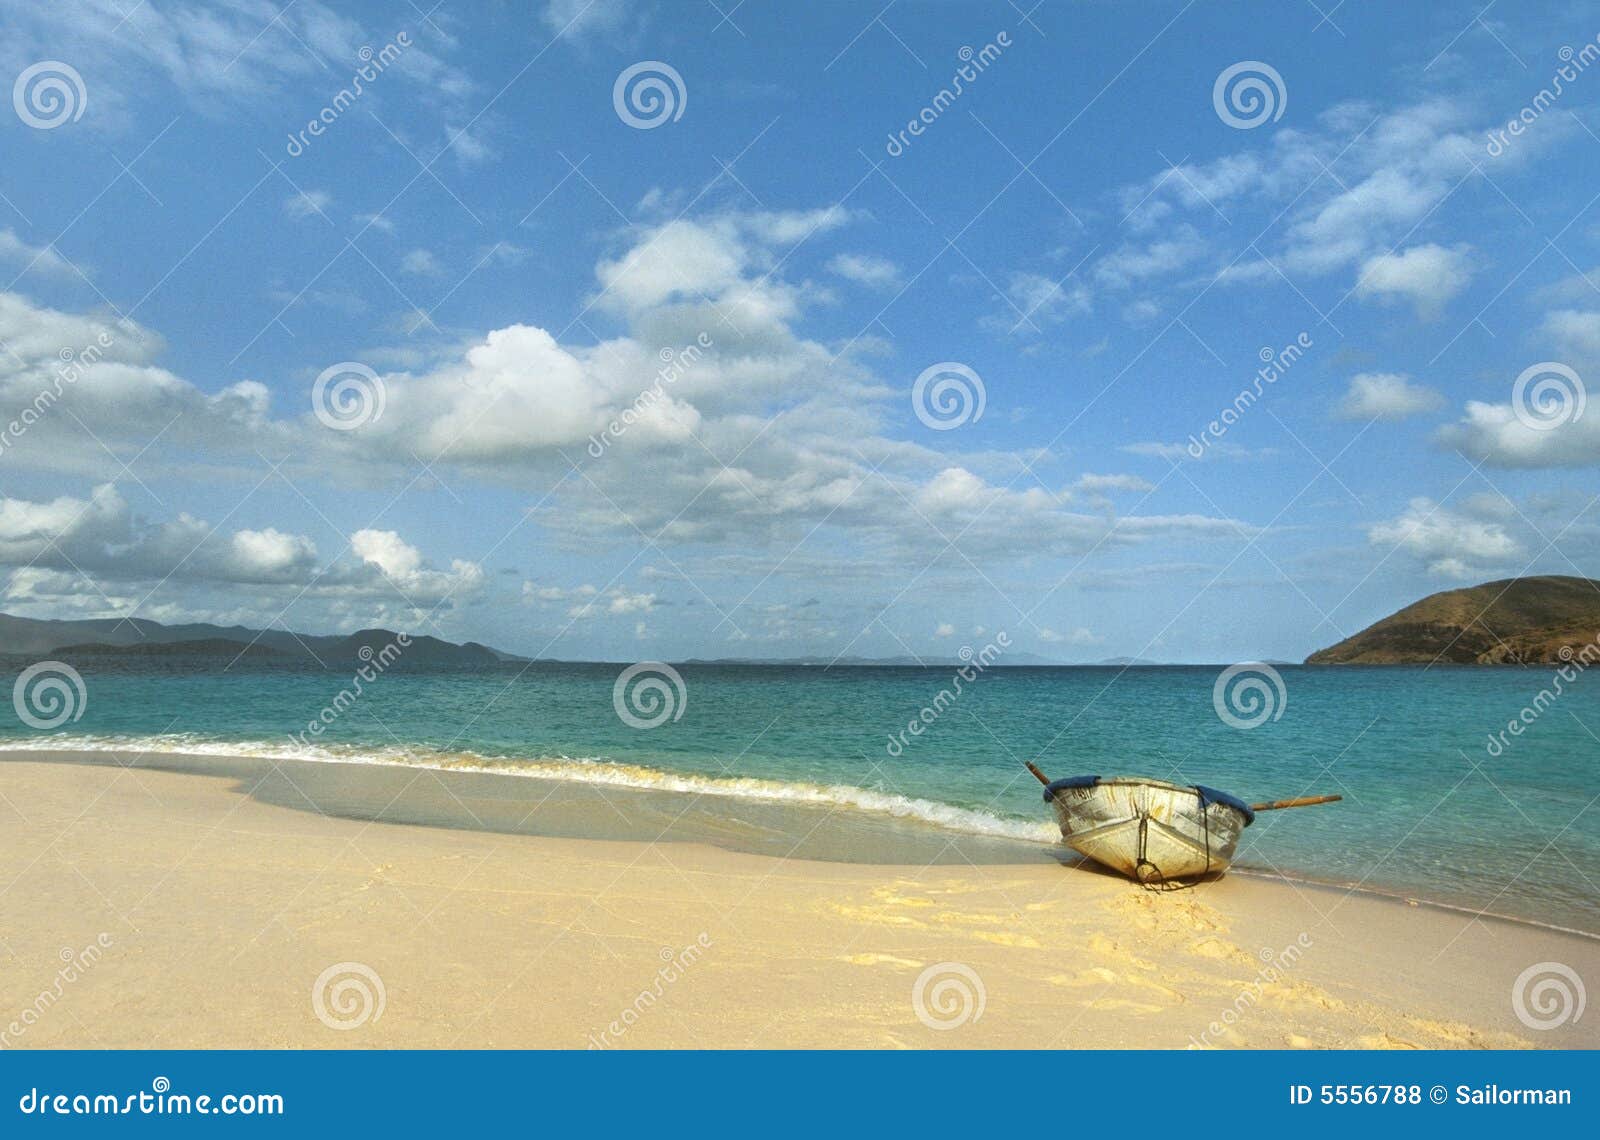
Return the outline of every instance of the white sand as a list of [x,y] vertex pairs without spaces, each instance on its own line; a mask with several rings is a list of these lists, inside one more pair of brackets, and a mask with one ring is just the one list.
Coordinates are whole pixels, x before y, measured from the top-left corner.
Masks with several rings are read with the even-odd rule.
[[[1151,894],[1117,878],[1064,867],[884,867],[780,860],[699,846],[552,839],[336,819],[252,800],[229,778],[77,764],[0,762],[0,955],[0,1042],[9,1047],[583,1047],[595,1042],[623,1047],[1182,1047],[1197,1039],[1225,1046],[1597,1046],[1597,1017],[1542,1033],[1525,1027],[1512,1010],[1511,984],[1532,963],[1559,961],[1594,983],[1600,976],[1600,941],[1523,925],[1234,875],[1195,891]],[[354,1029],[330,1029],[312,1004],[317,977],[339,963],[360,963],[382,981],[383,1010]],[[950,1028],[931,1028],[916,1013],[917,979],[940,962],[962,967],[925,985],[929,1021],[982,995],[982,1015]]]

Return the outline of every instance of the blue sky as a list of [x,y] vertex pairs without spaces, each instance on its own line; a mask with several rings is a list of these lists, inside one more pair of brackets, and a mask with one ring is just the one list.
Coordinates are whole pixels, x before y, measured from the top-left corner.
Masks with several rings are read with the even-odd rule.
[[[1006,4],[789,5],[557,1],[532,5],[4,3],[0,71],[15,84],[0,130],[0,391],[16,428],[0,438],[0,607],[15,614],[235,621],[324,632],[382,623],[537,654],[597,658],[948,654],[1006,631],[1017,650],[1074,662],[1128,654],[1178,662],[1302,657],[1427,592],[1522,573],[1592,573],[1599,550],[1600,408],[1580,414],[1600,358],[1600,5]],[[344,390],[357,423],[330,426],[329,393]]]

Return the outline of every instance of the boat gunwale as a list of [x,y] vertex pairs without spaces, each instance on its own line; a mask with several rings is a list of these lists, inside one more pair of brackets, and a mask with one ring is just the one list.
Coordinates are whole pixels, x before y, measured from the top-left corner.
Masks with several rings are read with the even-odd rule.
[[1171,791],[1185,792],[1200,795],[1197,784],[1178,784],[1158,779],[1133,776],[1122,776],[1104,777],[1096,776],[1096,784],[1083,788],[1063,788],[1052,793],[1052,799],[1060,796],[1061,792],[1074,790],[1091,791],[1099,787],[1114,785],[1143,785]]

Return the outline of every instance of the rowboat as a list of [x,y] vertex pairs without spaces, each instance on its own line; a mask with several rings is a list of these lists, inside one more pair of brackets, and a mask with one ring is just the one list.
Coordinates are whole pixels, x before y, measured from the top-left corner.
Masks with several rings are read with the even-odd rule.
[[1319,796],[1252,804],[1226,792],[1200,785],[1181,785],[1141,776],[1074,776],[1051,781],[1030,762],[1029,769],[1045,785],[1044,798],[1055,813],[1065,844],[1081,854],[1148,886],[1176,882],[1226,870],[1233,858],[1240,836],[1259,811],[1338,801],[1340,796]]

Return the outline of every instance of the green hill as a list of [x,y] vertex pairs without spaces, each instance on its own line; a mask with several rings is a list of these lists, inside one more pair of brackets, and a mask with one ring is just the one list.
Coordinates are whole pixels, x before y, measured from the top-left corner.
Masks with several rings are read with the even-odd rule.
[[1561,662],[1563,646],[1573,653],[1600,637],[1600,580],[1564,576],[1535,576],[1497,581],[1430,595],[1335,645],[1309,655],[1306,664],[1396,664],[1403,663],[1524,664]]

